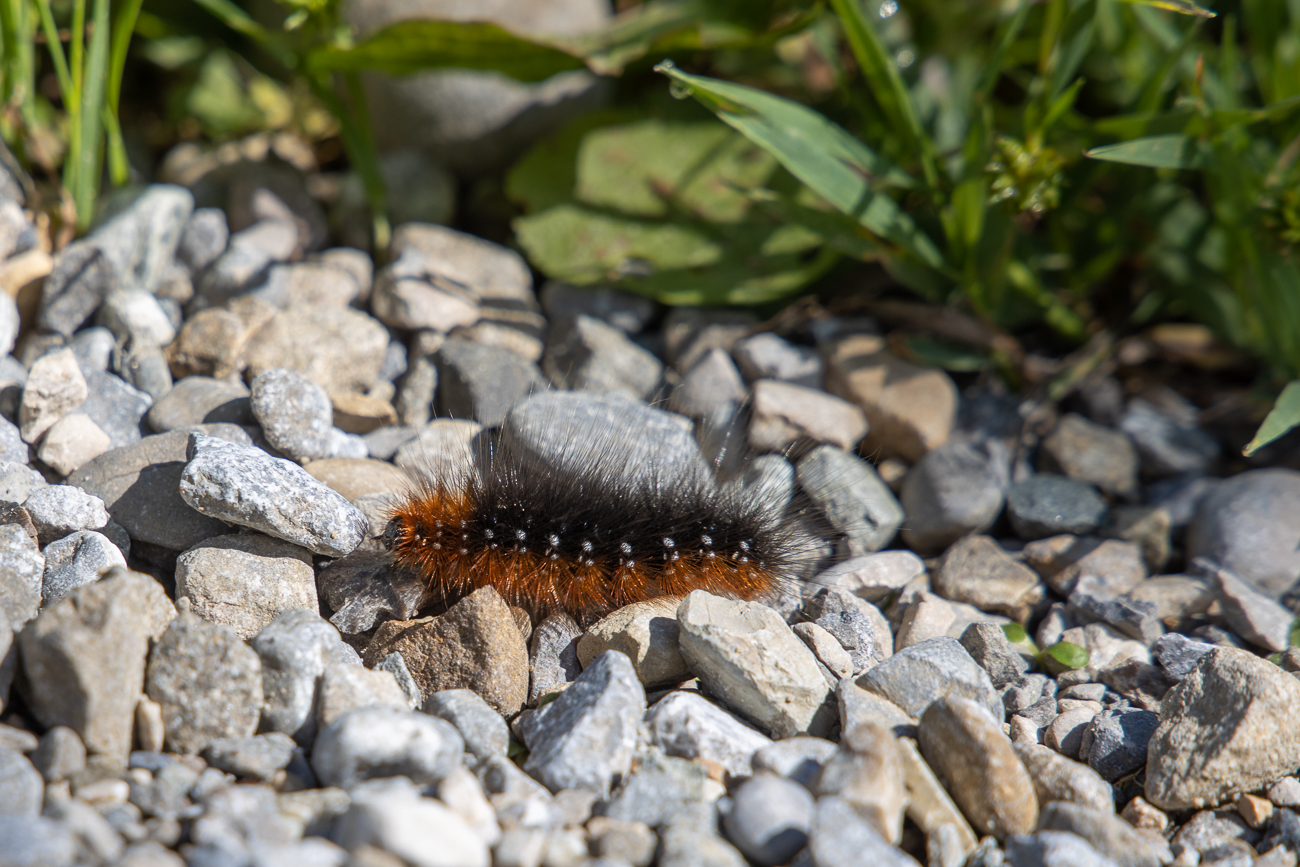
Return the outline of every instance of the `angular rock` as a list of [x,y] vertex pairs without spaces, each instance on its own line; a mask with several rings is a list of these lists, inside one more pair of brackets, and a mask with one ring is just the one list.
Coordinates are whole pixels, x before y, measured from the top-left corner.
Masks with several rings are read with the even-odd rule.
[[1077,804],[1055,801],[1044,805],[1038,826],[1039,831],[1061,831],[1074,834],[1084,839],[1099,852],[1112,859],[1121,867],[1161,867],[1173,859],[1166,845],[1155,846],[1149,837],[1140,833],[1126,821],[1114,815],[1113,811],[1098,811]]
[[408,698],[389,671],[372,671],[360,666],[345,663],[328,665],[322,674],[317,691],[317,701],[315,710],[317,727],[322,728],[331,724],[348,711],[366,707],[390,707],[400,709],[410,709]]
[[81,466],[109,450],[112,444],[111,438],[86,413],[74,412],[61,418],[52,424],[42,440],[38,453],[40,460],[62,476],[69,475]]
[[195,432],[189,436],[188,461],[179,484],[180,496],[196,511],[232,523],[247,526],[321,554],[340,557],[354,550],[361,542],[369,525],[363,513],[291,462],[274,458],[258,449],[232,443]]
[[176,562],[176,597],[189,599],[193,611],[207,621],[228,626],[242,639],[251,639],[283,612],[298,609],[316,610],[318,606],[315,576],[309,552],[289,542],[255,533],[212,537],[180,555]]
[[960,639],[961,645],[988,674],[995,689],[1001,689],[1020,679],[1029,668],[1029,661],[1011,646],[1000,626],[989,623],[975,623],[966,628]]
[[1040,474],[1009,486],[1007,493],[1007,512],[1013,528],[1022,539],[1032,540],[1066,533],[1079,534],[1091,533],[1102,524],[1108,509],[1106,502],[1091,485],[1060,476]]
[[0,523],[0,608],[10,629],[19,629],[36,616],[41,604],[45,560],[35,540],[17,523]]
[[508,350],[485,346],[459,338],[450,338],[439,351],[438,374],[438,403],[440,414],[456,418],[470,418],[488,427],[500,426],[512,408],[532,393],[545,390],[548,384],[536,365]]
[[1030,609],[1043,595],[1039,580],[1032,570],[1014,560],[989,536],[972,535],[959,540],[947,550],[932,578],[932,589],[949,600],[971,604],[985,611],[1002,613],[1017,619],[1027,619]]
[[906,804],[904,766],[899,747],[892,733],[882,725],[869,723],[853,726],[842,739],[840,749],[826,760],[812,790],[820,797],[837,796],[848,803],[884,837],[896,845],[901,841],[904,808]]
[[578,655],[577,646],[583,632],[570,616],[562,612],[556,612],[547,616],[534,630],[530,638],[530,686],[528,704],[533,706],[544,696],[554,692],[576,679],[582,670]]
[[1194,419],[1187,424],[1166,415],[1145,399],[1135,398],[1130,400],[1119,424],[1120,429],[1131,437],[1138,449],[1144,473],[1150,476],[1168,476],[1188,472],[1205,473],[1219,454],[1219,445],[1212,436],[1195,426]]
[[1072,833],[1047,830],[1024,836],[1014,836],[1007,841],[1006,862],[1010,867],[1118,867],[1115,861],[1100,853],[1082,838]]
[[497,756],[505,756],[510,742],[509,731],[501,715],[470,689],[453,689],[431,693],[421,707],[422,712],[445,720],[455,727],[463,739],[466,751],[481,762]]
[[186,610],[174,620],[150,653],[146,676],[147,696],[161,706],[168,749],[179,753],[196,754],[216,739],[253,736],[257,728],[263,700],[261,665],[256,653],[248,647],[227,627],[206,622]]
[[848,451],[853,449],[868,431],[866,415],[854,404],[813,388],[775,380],[757,380],[752,387],[752,417],[749,434],[750,446],[761,452],[782,452],[795,443],[802,440],[827,443]]
[[251,383],[250,405],[253,415],[261,426],[268,442],[279,452],[301,463],[328,456],[330,449],[330,434],[333,428],[333,411],[329,395],[320,386],[293,370],[285,368],[273,368],[260,373]]
[[751,764],[757,752],[771,746],[771,740],[694,692],[676,690],[659,700],[646,712],[645,719],[650,743],[662,749],[666,755],[692,760],[702,759],[720,765],[735,777],[749,776],[753,771]]
[[127,383],[123,378],[108,372],[83,370],[87,381],[88,395],[85,401],[76,408],[77,413],[87,415],[99,429],[108,436],[111,448],[119,448],[139,441],[142,437],[141,423],[154,403],[151,395]]
[[151,577],[122,569],[88,586],[76,589],[63,601],[46,609],[18,635],[26,681],[26,701],[37,719],[46,726],[65,725],[78,733],[89,751],[123,763],[129,753],[136,704],[144,684],[144,664],[161,606],[170,607],[157,584]]
[[1223,618],[1229,626],[1248,641],[1272,652],[1284,651],[1290,644],[1290,633],[1294,617],[1291,611],[1247,583],[1227,569],[1216,568],[1206,561],[1197,561],[1196,565],[1205,567],[1201,570],[1211,575],[1218,589],[1218,599]]
[[1090,421],[1075,413],[1069,413],[1062,417],[1054,431],[1043,440],[1040,463],[1047,472],[1059,472],[1069,478],[1095,485],[1104,493],[1127,498],[1133,497],[1137,493],[1138,453],[1131,439],[1124,433]]
[[577,645],[578,660],[585,666],[606,650],[617,650],[625,654],[633,663],[642,682],[647,685],[678,683],[690,677],[690,672],[678,648],[677,610],[681,600],[676,597],[664,597],[626,606],[607,615],[587,630]]
[[463,745],[460,735],[452,725],[444,720],[409,710],[379,707],[350,710],[319,733],[312,755],[312,766],[320,780],[327,785],[349,788],[364,780],[404,775],[419,786],[437,783],[459,764]]
[[623,388],[643,399],[648,398],[657,386],[662,375],[663,365],[654,355],[632,341],[624,331],[591,316],[579,314],[573,317],[554,320],[541,366],[544,373],[557,388],[603,393]]
[[972,699],[986,709],[992,718],[1001,720],[1003,713],[1002,704],[986,672],[971,657],[957,640],[945,636],[921,642],[899,651],[890,658],[866,672],[857,679],[857,685],[894,703],[908,715],[919,718],[928,706],[938,699],[950,696]]
[[317,614],[314,603],[309,610],[285,610],[248,641],[260,660],[263,703],[261,710],[260,729],[288,734],[300,744],[309,745],[316,734],[314,710],[317,700],[318,683],[328,666],[355,661],[355,656],[344,644],[337,630]]
[[307,377],[330,393],[367,392],[376,382],[386,356],[389,339],[388,331],[378,321],[355,309],[301,305],[276,313],[251,342],[247,354],[248,370],[253,377],[273,368],[290,368]]
[[430,620],[382,625],[364,655],[369,667],[392,651],[401,654],[424,698],[440,690],[472,688],[499,713],[512,717],[524,705],[528,690],[528,660],[527,647],[510,611],[496,591],[490,587],[477,590],[455,604],[444,614]]
[[951,695],[933,702],[922,715],[918,730],[920,746],[926,759],[978,832],[1001,838],[1032,831],[1038,819],[1038,805],[1032,781],[994,717],[989,716],[977,702]]
[[843,543],[849,557],[857,557],[880,550],[891,542],[906,517],[892,493],[867,462],[832,446],[819,446],[797,462],[796,474],[798,482],[834,529],[845,537]]
[[1300,764],[1300,735],[1293,723],[1294,708],[1300,705],[1300,682],[1281,669],[1243,650],[1220,648],[1202,658],[1190,674],[1167,695],[1162,705],[1160,724],[1150,742],[1147,762],[1146,797],[1153,805],[1170,810],[1216,804],[1241,791],[1251,791],[1290,772]]
[[54,423],[69,413],[84,401],[88,395],[86,380],[80,370],[74,353],[68,348],[43,356],[32,365],[22,395],[18,419],[23,440],[28,443],[37,443]]
[[879,605],[891,595],[901,592],[909,583],[926,574],[926,568],[923,560],[911,551],[890,550],[851,558],[820,573],[809,582],[809,587],[826,588],[835,588]]
[[908,519],[901,533],[909,547],[919,551],[936,553],[967,534],[987,532],[1002,511],[1006,489],[1009,483],[1008,456],[1005,448],[995,441],[977,444],[958,438],[927,453],[904,477],[900,499]]
[[268,780],[278,771],[288,766],[293,756],[295,744],[291,738],[279,732],[273,732],[252,737],[218,739],[210,742],[203,751],[203,757],[210,766],[239,777]]
[[1201,556],[1219,564],[1264,594],[1277,599],[1295,584],[1300,572],[1300,472],[1281,468],[1245,471],[1223,481],[1201,500],[1188,531],[1188,559]]
[[523,768],[553,792],[566,788],[580,788],[607,797],[615,779],[628,775],[636,746],[638,725],[645,708],[644,692],[627,657],[615,651],[609,651],[598,658],[558,699],[544,706],[521,723],[521,733],[531,752]]
[[92,531],[82,530],[51,543],[45,549],[45,568],[42,580],[43,605],[48,606],[58,602],[76,588],[95,582],[108,570],[116,566],[126,567],[126,561],[120,550],[105,535]]
[[50,485],[33,492],[23,503],[38,533],[40,544],[44,545],[80,530],[99,530],[109,522],[109,516],[101,499],[71,485]]
[[733,410],[745,401],[747,394],[743,380],[727,352],[720,348],[713,348],[702,354],[684,374],[671,393],[668,406],[674,411],[695,419],[706,420],[725,410]]
[[832,721],[824,706],[828,691],[814,657],[775,611],[762,604],[722,599],[703,591],[692,591],[678,609],[681,652],[689,667],[711,691],[731,708],[781,738],[803,733],[824,734]]
[[832,796],[820,799],[817,804],[809,847],[814,867],[849,867],[866,863],[883,867],[919,867],[919,863],[901,850],[892,845],[867,821],[858,815],[852,806],[840,798]]
[[1013,746],[1032,781],[1040,806],[1055,801],[1077,804],[1095,811],[1114,813],[1113,791],[1111,786],[1088,766],[1065,757],[1047,747],[1033,743],[1015,742]]

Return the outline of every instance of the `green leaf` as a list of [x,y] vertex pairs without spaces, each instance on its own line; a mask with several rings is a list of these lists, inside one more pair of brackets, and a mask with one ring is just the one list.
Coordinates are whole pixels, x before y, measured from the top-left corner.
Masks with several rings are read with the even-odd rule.
[[1016,644],[1024,642],[1028,640],[1028,635],[1022,624],[1014,623],[1003,624],[1001,628],[1009,643]]
[[1125,0],[1125,2],[1143,5],[1203,18],[1215,18],[1217,13],[1188,0]]
[[450,68],[493,70],[523,81],[541,81],[563,71],[586,68],[581,58],[553,46],[520,37],[492,23],[424,20],[406,20],[384,27],[352,47],[326,46],[312,51],[307,58],[307,66],[314,71],[352,71],[374,70],[393,75],[404,75],[427,69]]
[[1243,449],[1243,455],[1250,456],[1264,446],[1276,440],[1300,424],[1300,379],[1289,383],[1282,391],[1271,410],[1260,426],[1251,442]]
[[673,79],[675,83],[714,111],[721,119],[777,158],[791,173],[837,209],[858,219],[862,225],[931,270],[944,271],[950,267],[935,244],[892,199],[877,189],[889,185],[911,185],[911,178],[827,118],[804,106],[760,90],[683,72],[667,61],[655,68]]
[[1059,665],[1067,669],[1079,669],[1084,668],[1089,664],[1090,656],[1086,649],[1076,644],[1065,641],[1060,641],[1042,652],[1049,657]]
[[876,101],[880,106],[894,135],[901,137],[920,157],[927,182],[932,188],[937,185],[938,175],[934,162],[932,142],[921,125],[895,60],[886,49],[864,11],[862,0],[829,0],[840,20],[850,46]]
[[1185,135],[1173,134],[1146,137],[1087,150],[1084,155],[1093,159],[1158,168],[1180,169],[1201,167],[1203,158],[1196,139]]
[[1297,617],[1292,623],[1288,635],[1288,646],[1300,646],[1300,617]]
[[94,28],[86,60],[84,85],[79,106],[81,117],[81,133],[80,150],[70,156],[79,161],[76,185],[72,192],[76,206],[78,227],[84,230],[89,226],[94,216],[95,201],[99,188],[103,150],[103,132],[101,112],[105,102],[110,46],[110,0],[94,0],[92,17]]

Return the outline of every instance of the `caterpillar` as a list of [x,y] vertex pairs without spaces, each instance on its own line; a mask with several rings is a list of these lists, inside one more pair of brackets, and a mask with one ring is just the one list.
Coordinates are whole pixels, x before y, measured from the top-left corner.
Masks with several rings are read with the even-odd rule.
[[521,447],[508,435],[483,441],[466,468],[421,473],[407,494],[392,509],[382,540],[398,567],[423,577],[434,594],[452,599],[488,585],[537,618],[561,610],[583,624],[627,604],[667,596],[682,596],[697,589],[744,600],[776,592],[805,568],[809,546],[807,533],[779,500],[736,484],[720,484],[703,459],[669,469],[655,460],[656,444],[646,438],[655,432],[601,429],[590,431],[590,441],[566,444],[549,456]]

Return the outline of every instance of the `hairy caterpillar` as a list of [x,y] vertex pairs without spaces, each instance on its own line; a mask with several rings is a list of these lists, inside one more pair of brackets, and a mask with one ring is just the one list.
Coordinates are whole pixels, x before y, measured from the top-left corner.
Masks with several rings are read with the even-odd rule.
[[[539,456],[504,436],[473,454],[475,469],[426,473],[393,509],[383,539],[397,566],[422,576],[436,594],[453,597],[490,585],[509,602],[538,615],[561,610],[583,623],[629,603],[701,589],[746,600],[772,593],[798,574],[807,561],[808,536],[786,508],[785,497],[774,498],[736,484],[718,484],[709,466],[699,458],[668,468],[656,462],[655,431],[598,428],[580,441],[563,444],[549,457]],[[568,396],[553,394],[545,396],[553,405]]]

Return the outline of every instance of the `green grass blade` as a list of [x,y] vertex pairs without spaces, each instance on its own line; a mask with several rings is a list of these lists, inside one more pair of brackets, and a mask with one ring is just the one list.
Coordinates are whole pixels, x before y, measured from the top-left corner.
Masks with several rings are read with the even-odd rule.
[[193,0],[200,6],[216,17],[233,30],[262,42],[268,42],[271,38],[270,33],[230,0]]
[[1100,160],[1158,168],[1182,169],[1201,167],[1204,159],[1195,139],[1184,134],[1151,136],[1090,149],[1083,153],[1087,157]]
[[85,64],[85,86],[79,108],[81,128],[80,150],[70,156],[78,161],[75,186],[72,191],[76,207],[78,228],[88,228],[94,216],[94,206],[99,187],[101,160],[101,114],[107,82],[110,36],[110,0],[94,0],[93,19],[94,28]]
[[830,0],[832,7],[840,19],[850,46],[863,74],[893,133],[907,141],[908,149],[915,151],[919,156],[926,182],[932,189],[938,186],[938,174],[932,142],[921,125],[896,63],[886,50],[863,10],[861,0]]
[[1002,72],[1003,65],[1010,49],[1020,34],[1033,4],[1031,0],[1022,0],[1015,13],[1003,26],[995,50],[985,62],[979,83],[976,90],[981,102],[986,102]]
[[494,70],[522,81],[540,81],[560,72],[585,68],[584,60],[556,47],[521,37],[491,23],[421,20],[407,20],[384,27],[352,47],[325,46],[312,51],[307,58],[308,68],[316,72],[333,71],[358,72],[372,69],[394,75],[405,75],[423,70],[445,67]]
[[77,112],[78,98],[78,91],[73,79],[51,10],[49,0],[36,0],[41,25],[67,110],[71,114]]
[[1215,18],[1217,13],[1188,0],[1123,0],[1126,2],[1148,6],[1202,18]]
[[950,267],[935,244],[890,197],[877,190],[885,182],[909,179],[906,175],[831,121],[803,105],[760,90],[715,79],[685,73],[666,61],[655,68],[716,113],[718,117],[777,158],[788,170],[834,207],[858,220],[868,230],[895,245],[932,270],[947,271]]
[[76,88],[80,91],[84,84],[85,21],[86,9],[86,0],[74,0],[72,21],[69,40],[70,56],[70,68],[72,79]]
[[106,104],[102,115],[107,137],[109,172],[112,183],[117,186],[125,185],[129,179],[129,166],[118,116],[121,85],[132,33],[142,4],[142,0],[127,0],[120,6],[114,21],[110,53]]
[[1300,380],[1294,380],[1285,387],[1251,441],[1243,450],[1243,455],[1249,457],[1261,448],[1278,439],[1294,428],[1300,425]]

